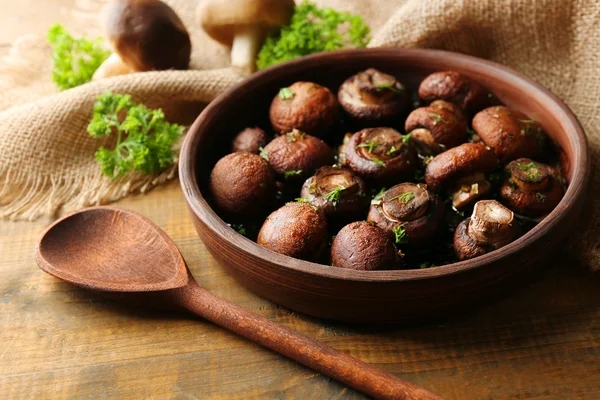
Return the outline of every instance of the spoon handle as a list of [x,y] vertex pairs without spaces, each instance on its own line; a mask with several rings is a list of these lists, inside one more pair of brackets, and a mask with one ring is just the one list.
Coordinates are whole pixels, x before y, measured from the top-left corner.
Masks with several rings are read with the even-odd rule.
[[190,311],[223,327],[275,351],[336,380],[373,397],[382,399],[441,400],[439,396],[408,382],[404,381],[359,360],[265,318],[240,307],[226,300],[213,295],[199,286],[192,280],[186,286],[172,290],[173,300]]

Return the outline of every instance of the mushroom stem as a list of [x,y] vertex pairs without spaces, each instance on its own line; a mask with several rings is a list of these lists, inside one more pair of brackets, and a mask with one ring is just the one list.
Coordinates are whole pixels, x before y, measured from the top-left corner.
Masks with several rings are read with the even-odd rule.
[[134,70],[124,63],[117,53],[113,53],[100,65],[93,75],[92,80],[97,80],[110,77],[127,74],[134,72]]
[[511,226],[514,216],[513,212],[494,200],[482,200],[475,204],[474,210],[468,228],[468,234],[475,242],[486,244],[496,248],[501,247],[508,243],[512,240],[512,231]]
[[264,34],[262,27],[255,25],[249,25],[238,28],[234,37],[231,52],[231,60],[233,68],[247,75],[251,74],[255,71],[256,59],[260,46],[261,46]]

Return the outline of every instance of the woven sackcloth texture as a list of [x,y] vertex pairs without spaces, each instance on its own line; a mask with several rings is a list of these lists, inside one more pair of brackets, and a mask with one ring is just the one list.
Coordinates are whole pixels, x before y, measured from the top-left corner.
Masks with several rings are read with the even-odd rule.
[[[0,111],[0,155],[0,218],[31,219],[65,210],[117,200],[130,193],[146,190],[173,177],[176,171],[172,168],[162,174],[150,177],[131,173],[115,181],[102,177],[92,154],[103,142],[90,137],[85,131],[95,97],[106,89],[133,95],[135,100],[166,109],[169,118],[186,124],[208,102],[241,78],[227,68],[227,50],[209,39],[198,27],[193,15],[197,1],[172,0],[168,2],[181,16],[190,32],[193,45],[192,70],[142,73],[95,82],[57,94],[50,80],[50,49],[43,37],[24,37],[15,43],[9,55],[0,62]],[[565,101],[579,118],[587,133],[592,151],[593,177],[584,217],[569,250],[592,269],[600,269],[600,199],[596,196],[600,181],[597,171],[600,161],[600,1],[594,0],[349,0],[319,0],[318,4],[361,13],[374,32],[370,46],[427,47],[461,52],[492,60],[513,68],[535,79]],[[86,21],[86,32],[99,32],[95,17]]]

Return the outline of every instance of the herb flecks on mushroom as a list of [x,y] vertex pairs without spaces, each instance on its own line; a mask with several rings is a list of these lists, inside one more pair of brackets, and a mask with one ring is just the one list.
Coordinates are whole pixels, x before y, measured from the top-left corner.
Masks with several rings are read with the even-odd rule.
[[504,106],[497,106],[495,107],[490,107],[476,114],[472,122],[473,128],[484,144],[488,146],[494,150],[502,163],[505,163],[518,158],[525,157],[534,157],[544,151],[546,146],[546,135],[536,122],[521,112]]
[[461,222],[456,229],[454,237],[454,246],[455,252],[460,261],[480,256],[490,251],[503,247],[517,238],[519,231],[518,226],[514,222],[514,214],[511,210],[494,200],[481,200],[475,204],[472,216]]
[[252,74],[256,69],[256,58],[269,30],[280,27],[288,23],[294,11],[294,0],[232,0],[225,2],[218,0],[204,0],[199,3],[197,11],[198,18],[203,29],[211,38],[231,48],[231,62],[233,68],[245,74]]
[[352,171],[366,179],[376,181],[380,183],[393,183],[405,178],[411,177],[417,165],[417,156],[415,150],[407,136],[403,135],[391,128],[368,128],[355,133],[344,147],[343,152],[345,162]]
[[272,167],[279,176],[290,181],[302,182],[313,174],[316,169],[322,166],[332,164],[334,160],[332,150],[326,143],[319,139],[298,130],[293,130],[272,140],[263,150],[261,155],[267,158]]
[[419,96],[421,100],[427,103],[437,100],[444,100],[455,104],[465,111],[470,112],[477,112],[488,104],[491,96],[479,83],[455,71],[440,71],[432,74],[425,78],[420,85],[419,90]]
[[494,170],[498,163],[496,155],[491,149],[481,144],[465,143],[459,146],[452,148],[434,157],[427,165],[425,173],[425,180],[431,190],[438,190],[444,186],[453,200],[453,206],[458,209],[462,208],[489,194],[492,186],[484,174]]
[[444,215],[444,209],[442,201],[433,193],[428,190],[426,184],[402,183],[395,186],[386,191],[377,199],[372,201],[367,220],[373,223],[395,238],[397,244],[407,243],[416,246],[424,244],[435,236],[441,227]]
[[384,231],[373,225],[363,221],[357,221],[345,226],[338,232],[332,244],[331,253],[332,264],[334,267],[357,270],[366,271],[390,269],[396,269],[402,265],[400,258],[392,240]]
[[338,99],[341,105],[351,118],[366,124],[379,123],[389,121],[393,118],[398,116],[404,109],[408,103],[409,97],[404,85],[391,75],[386,74],[373,68],[370,68],[355,75],[347,79],[340,87],[338,91]]
[[564,193],[563,187],[560,181],[558,171],[550,166],[545,164],[539,163],[527,158],[522,158],[513,161],[505,167],[505,179],[500,191],[500,196],[503,203],[516,212],[520,214],[532,217],[538,217],[546,214],[553,210],[563,197]]
[[318,169],[315,175],[306,180],[301,191],[301,197],[305,199],[311,204],[322,210],[328,217],[332,217],[341,220],[351,220],[360,218],[361,214],[365,213],[369,205],[369,199],[366,192],[366,186],[363,180],[346,168],[342,168],[329,166],[325,166]]
[[411,139],[414,141],[418,151],[425,156],[438,154],[446,149],[454,147],[466,141],[467,137],[467,124],[461,110],[454,104],[441,100],[436,100],[428,106],[415,109],[410,114],[406,120],[405,125],[405,131],[411,134]]
[[281,88],[272,101],[269,112],[270,121],[275,131],[281,133],[285,133],[297,129],[312,135],[321,137],[326,135],[329,129],[337,119],[339,110],[338,104],[336,99],[332,92],[326,87],[310,82],[297,82],[288,87]]

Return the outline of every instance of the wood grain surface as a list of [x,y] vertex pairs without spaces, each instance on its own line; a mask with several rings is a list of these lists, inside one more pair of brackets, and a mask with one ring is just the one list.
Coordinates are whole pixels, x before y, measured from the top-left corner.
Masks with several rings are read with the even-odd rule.
[[[366,397],[314,372],[203,320],[140,310],[121,310],[117,305],[50,277],[38,269],[33,258],[35,241],[50,221],[41,220],[34,222],[0,222],[0,399],[57,398],[246,399],[362,399]],[[137,211],[153,220],[173,238],[198,282],[213,293],[363,360],[397,376],[424,387],[448,399],[600,399],[600,277],[588,273],[574,260],[558,256],[539,282],[512,294],[509,298],[465,316],[433,325],[399,328],[355,327],[333,324],[299,315],[253,295],[238,284],[214,261],[198,238],[188,214],[178,182],[172,182],[146,195],[133,197],[115,204]],[[7,43],[23,33],[46,31],[46,20],[69,20],[64,8],[85,5],[91,0],[0,1],[0,55],[6,54]]]

